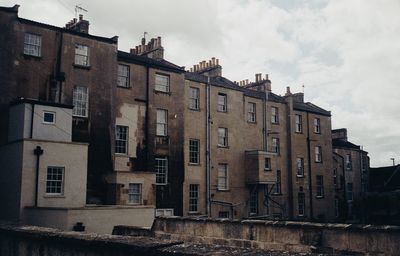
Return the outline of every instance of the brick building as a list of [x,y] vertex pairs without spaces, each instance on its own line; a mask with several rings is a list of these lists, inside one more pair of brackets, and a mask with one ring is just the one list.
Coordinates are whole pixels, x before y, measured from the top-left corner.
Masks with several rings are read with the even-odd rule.
[[145,39],[129,52],[118,51],[117,37],[108,38],[89,35],[89,22],[80,17],[71,21],[61,28],[24,19],[18,17],[18,6],[10,8],[0,7],[0,47],[8,51],[0,51],[0,96],[0,145],[7,144],[9,103],[19,97],[72,106],[71,137],[73,142],[88,143],[87,186],[86,204],[154,206],[159,215],[193,215],[226,218],[276,218],[306,220],[333,220],[335,216],[334,206],[335,190],[333,175],[335,160],[332,153],[331,113],[305,100],[303,93],[291,93],[289,87],[284,97],[271,92],[271,81],[257,73],[255,81],[233,82],[222,76],[222,67],[216,58],[196,65],[189,71],[164,59],[161,38]]

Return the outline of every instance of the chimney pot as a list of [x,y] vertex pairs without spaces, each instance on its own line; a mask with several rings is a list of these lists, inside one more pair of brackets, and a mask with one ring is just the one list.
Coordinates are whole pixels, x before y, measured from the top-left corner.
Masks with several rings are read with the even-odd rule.
[[269,80],[268,74],[265,74],[265,79],[268,80]]
[[158,41],[158,46],[162,47],[161,46],[161,37],[159,36],[156,38],[158,39],[157,43]]
[[191,66],[190,71],[191,72],[193,72],[193,68]]
[[82,21],[83,19],[83,15],[81,14],[79,14],[79,21]]
[[214,67],[216,63],[216,61],[215,57],[212,57],[212,62]]
[[209,60],[208,65],[210,67],[214,66],[212,64],[212,60]]
[[219,63],[219,59],[216,59],[216,64],[218,67]]

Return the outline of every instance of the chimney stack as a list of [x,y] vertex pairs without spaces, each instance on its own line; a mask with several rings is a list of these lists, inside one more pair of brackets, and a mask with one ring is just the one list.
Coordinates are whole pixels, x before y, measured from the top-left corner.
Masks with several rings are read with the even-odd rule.
[[197,72],[197,73],[212,77],[222,76],[222,68],[223,67],[219,66],[219,60],[214,57],[211,58],[211,59],[207,61],[205,60],[199,62],[199,64],[194,65],[193,72]]
[[143,37],[140,45],[136,46],[130,50],[131,54],[140,55],[144,56],[158,60],[162,60],[164,56],[164,49],[161,44],[161,37],[153,38],[146,44],[146,39],[147,38]]
[[65,25],[65,28],[69,30],[71,30],[82,33],[87,34],[89,33],[89,23],[88,21],[83,19],[83,15],[81,13],[79,16],[79,20],[78,20],[75,18],[74,18]]

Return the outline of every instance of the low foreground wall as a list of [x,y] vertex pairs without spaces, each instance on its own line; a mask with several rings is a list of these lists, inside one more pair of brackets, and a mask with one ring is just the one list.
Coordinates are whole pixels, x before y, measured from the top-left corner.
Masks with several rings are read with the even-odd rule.
[[[186,242],[192,242],[254,248],[270,250],[288,251],[295,252],[318,252],[337,253],[356,252],[364,254],[381,255],[400,255],[400,226],[380,226],[345,224],[327,224],[300,222],[278,221],[265,221],[251,220],[237,221],[193,218],[171,217],[156,217],[152,230],[156,238],[179,240]],[[129,230],[125,230],[121,229],[118,233],[123,234],[129,234]]]
[[89,206],[81,208],[51,208],[37,207],[25,208],[23,213],[22,224],[55,228],[68,231],[72,231],[77,222],[81,222],[85,227],[85,231],[101,234],[111,234],[115,225],[125,225],[150,228],[152,226],[154,218],[154,206]]
[[53,256],[57,255],[70,256],[75,256],[79,255],[92,256],[98,255],[105,256],[117,256],[168,255],[177,255],[164,250],[164,249],[180,243],[174,242],[168,242],[146,237],[128,237],[72,232],[64,232],[49,228],[26,226],[18,227],[0,223],[0,256]]

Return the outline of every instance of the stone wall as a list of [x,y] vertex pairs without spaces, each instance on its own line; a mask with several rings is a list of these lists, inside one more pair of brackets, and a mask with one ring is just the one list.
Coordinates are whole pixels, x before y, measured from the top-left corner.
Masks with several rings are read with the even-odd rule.
[[174,253],[168,253],[162,249],[178,244],[178,242],[162,241],[146,237],[128,237],[92,234],[73,232],[62,232],[54,229],[23,226],[25,227],[18,227],[2,224],[0,224],[0,255],[5,256],[38,256],[65,255],[63,256],[83,255],[92,256],[96,255],[109,256],[115,255],[119,256],[152,255],[171,255]]
[[242,221],[238,221],[192,218],[170,217],[160,217],[155,220],[152,229],[156,238],[179,240],[186,242],[195,242],[209,244],[230,246],[247,247],[258,249],[299,252],[353,253],[380,255],[397,255],[400,250],[400,227],[396,226],[379,226],[363,225],[341,224],[327,224],[303,222],[247,220]]

